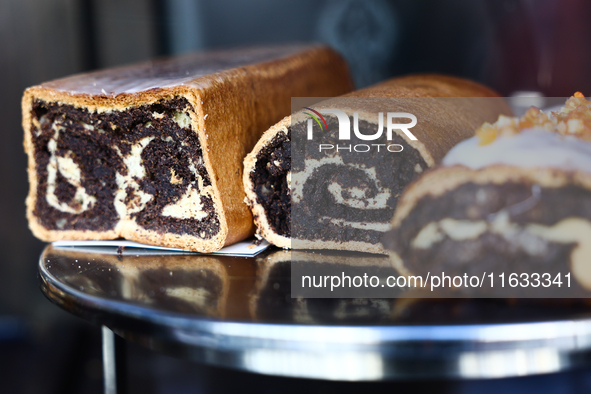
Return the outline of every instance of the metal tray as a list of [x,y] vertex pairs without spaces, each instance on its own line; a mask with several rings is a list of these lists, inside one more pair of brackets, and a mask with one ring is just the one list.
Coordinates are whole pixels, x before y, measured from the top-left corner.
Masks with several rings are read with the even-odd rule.
[[48,246],[39,258],[40,288],[51,301],[66,310],[91,322],[109,327],[123,338],[167,354],[209,364],[272,375],[320,379],[365,381],[410,378],[496,378],[556,372],[591,365],[591,311],[585,300],[413,299],[299,299],[290,297],[290,266],[287,252],[272,248],[253,258],[199,255],[193,254],[157,255],[144,251],[125,250],[121,254],[112,249],[80,250]]

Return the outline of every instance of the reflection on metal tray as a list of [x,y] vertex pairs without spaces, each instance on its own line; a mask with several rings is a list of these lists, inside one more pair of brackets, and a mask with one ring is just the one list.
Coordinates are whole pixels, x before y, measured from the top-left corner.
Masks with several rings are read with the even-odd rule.
[[554,372],[591,364],[591,313],[585,300],[421,299],[291,299],[289,252],[272,248],[254,258],[195,255],[114,255],[90,251],[61,249],[48,246],[40,258],[39,267],[41,287],[47,297],[61,307],[94,323],[106,325],[125,338],[164,353],[206,363],[273,375],[340,380],[375,380],[420,377],[450,377],[473,378],[503,377]]

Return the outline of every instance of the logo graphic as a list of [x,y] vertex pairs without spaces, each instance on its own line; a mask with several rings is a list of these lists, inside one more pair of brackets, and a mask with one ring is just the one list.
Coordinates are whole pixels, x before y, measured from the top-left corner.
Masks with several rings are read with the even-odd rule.
[[[302,107],[312,112],[322,119],[323,122],[325,127],[327,132],[328,130],[327,124],[323,116],[318,112],[308,107]],[[318,123],[318,124],[321,130],[323,129],[322,125],[319,120],[316,116],[310,113],[306,112],[303,113],[310,116]]]
[[[373,134],[362,134],[359,129],[358,112],[353,112],[353,132],[358,139],[366,141],[377,140],[382,136],[385,122],[386,124],[387,140],[391,141],[393,138],[393,130],[400,130],[411,140],[418,140],[409,130],[417,124],[417,119],[415,115],[408,113],[389,112],[385,115],[386,120],[384,123],[384,113],[380,112],[378,115],[378,126],[377,131]],[[337,117],[339,125],[339,140],[351,140],[351,122],[348,115],[345,112],[338,109],[323,109],[317,111],[307,107],[303,107],[311,112],[303,112],[314,119],[322,131],[324,129],[320,120],[324,123],[325,131],[329,130],[325,119],[321,114],[330,114]],[[313,127],[312,119],[308,120],[307,137],[308,141],[313,139]],[[410,123],[394,123],[394,119],[399,119],[401,118],[411,119]]]

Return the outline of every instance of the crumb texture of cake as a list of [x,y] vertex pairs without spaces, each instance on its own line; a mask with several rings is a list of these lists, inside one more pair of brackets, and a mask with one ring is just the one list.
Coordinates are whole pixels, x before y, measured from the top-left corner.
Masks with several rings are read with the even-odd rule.
[[26,89],[23,99],[24,146],[29,158],[30,191],[27,200],[27,215],[30,227],[36,236],[45,241],[69,239],[112,239],[120,237],[140,242],[204,252],[214,251],[252,235],[254,231],[251,212],[243,201],[242,162],[265,129],[289,113],[291,96],[338,95],[352,90],[352,84],[345,61],[331,49],[321,46],[279,46],[195,54],[73,76]]
[[[362,154],[353,150],[321,152],[318,148],[318,143],[336,146],[339,142],[337,133],[330,132],[323,135],[321,139],[299,149],[297,154],[292,155],[292,180],[298,181],[292,183],[292,213],[294,217],[292,223],[292,248],[325,248],[330,249],[349,244],[353,249],[366,247],[363,251],[379,253],[381,236],[388,229],[399,197],[406,185],[425,169],[431,165],[411,143],[396,133],[389,142],[386,136],[371,142],[384,148],[380,150],[374,149]],[[375,131],[375,123],[359,120],[358,125],[360,131],[366,135]],[[291,126],[292,132],[301,135],[306,134],[306,122],[298,122]],[[338,130],[338,121],[336,117],[325,116],[329,130]],[[397,156],[396,152],[383,152],[391,144],[402,156]],[[351,137],[351,144],[358,144],[363,142]]]
[[38,173],[37,194],[46,198],[38,198],[33,212],[45,228],[53,230],[115,230],[120,220],[133,220],[144,228],[180,234],[189,234],[207,239],[219,233],[219,220],[213,206],[214,194],[209,175],[205,168],[201,147],[196,133],[192,130],[189,113],[192,109],[186,99],[178,98],[127,110],[104,113],[91,113],[84,109],[36,100],[33,107],[33,141]]
[[[399,198],[405,187],[425,171],[437,164],[455,144],[473,135],[473,130],[487,120],[491,121],[498,118],[499,114],[510,115],[511,111],[502,98],[488,88],[463,79],[433,75],[419,75],[392,79],[372,87],[320,102],[287,117],[268,130],[245,160],[245,173],[243,179],[248,204],[252,208],[259,234],[273,244],[283,248],[306,249],[333,249],[385,254],[381,241],[382,234],[388,230]],[[414,141],[398,127],[386,133],[384,115],[391,107],[401,114],[410,113],[416,118],[412,131],[417,137]],[[341,140],[341,118],[330,112],[334,109],[340,110],[351,128],[345,141]],[[312,111],[323,119],[313,121]]]
[[256,169],[250,173],[251,182],[255,185],[255,191],[258,198],[265,210],[266,216],[273,231],[284,237],[291,237],[291,196],[290,188],[291,168],[291,148],[290,133],[288,129],[287,133],[280,133],[274,136],[273,140],[259,151],[256,158]]
[[427,173],[409,187],[403,194],[392,222],[393,228],[384,237],[383,242],[399,272],[408,275],[434,274],[444,272],[450,275],[480,275],[484,272],[510,274],[515,272],[524,274],[547,273],[553,278],[558,274],[571,273],[574,280],[569,291],[591,291],[591,155],[591,144],[586,137],[586,126],[573,133],[563,133],[560,125],[578,120],[585,124],[589,113],[589,102],[581,97],[576,96],[568,100],[565,107],[550,116],[532,107],[522,118],[501,118],[496,124],[482,126],[472,139],[462,142],[447,154],[442,166]]

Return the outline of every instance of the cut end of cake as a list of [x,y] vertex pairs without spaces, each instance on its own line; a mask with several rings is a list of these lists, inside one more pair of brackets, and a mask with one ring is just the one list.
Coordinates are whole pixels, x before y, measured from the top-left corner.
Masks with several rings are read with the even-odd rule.
[[121,237],[137,241],[200,251],[213,251],[223,246],[224,236],[216,197],[197,128],[195,109],[186,97],[179,96],[164,98],[140,105],[102,110],[64,102],[30,95],[29,124],[25,124],[26,133],[25,146],[30,157],[29,170],[31,189],[28,201],[28,215],[33,232],[40,238],[49,241],[64,239],[107,239]]
[[[359,251],[386,254],[380,242],[382,234],[390,228],[390,221],[402,190],[424,170],[430,167],[417,148],[395,132],[389,140],[384,135],[371,143],[352,136],[351,140],[343,141],[338,137],[339,119],[330,115],[325,117],[330,132],[323,133],[321,138],[314,140],[304,140],[308,129],[308,118],[292,124],[292,133],[302,137],[292,158],[292,244],[295,249],[329,249]],[[350,124],[356,124],[361,134],[371,135],[379,126],[368,117],[357,120],[350,114]]]
[[[260,234],[271,243],[280,247],[300,249],[324,249],[353,250],[385,254],[380,242],[382,233],[390,228],[390,221],[398,198],[403,188],[429,166],[421,154],[402,137],[396,134],[390,142],[380,140],[380,145],[359,144],[374,150],[361,152],[351,149],[319,150],[319,143],[335,147],[338,143],[337,136],[333,132],[325,133],[320,141],[304,140],[308,125],[308,118],[298,117],[285,119],[268,131],[245,161],[245,171],[244,184],[247,197],[246,202],[252,209]],[[367,120],[359,120],[359,129],[368,134],[378,126]],[[325,116],[329,130],[338,130],[338,119],[332,116]],[[303,138],[297,140],[298,151],[294,153],[292,141],[295,135]]]
[[[479,171],[452,167],[435,170],[416,184],[420,191],[406,193],[402,202],[413,207],[396,213],[394,228],[385,235],[383,242],[385,247],[392,251],[393,261],[399,270],[408,276],[444,272],[453,276],[459,274],[478,275],[484,272],[538,272],[542,266],[546,272],[572,272],[580,286],[591,290],[591,271],[588,267],[591,250],[588,240],[591,235],[591,178],[585,173],[570,174],[556,170],[522,169],[506,166],[493,166]],[[428,189],[439,191],[430,194]]]
[[250,178],[253,185],[257,198],[257,202],[264,207],[267,220],[271,229],[279,235],[286,237],[291,237],[291,198],[290,189],[291,167],[291,148],[290,133],[288,129],[288,133],[279,133],[262,149],[258,152],[254,171],[250,172]]
[[287,248],[291,248],[291,134],[289,130],[290,117],[288,117],[265,133],[255,148],[246,158],[244,163],[245,167],[243,181],[246,193],[245,202],[252,210],[255,223],[258,227],[257,234],[276,246]]

